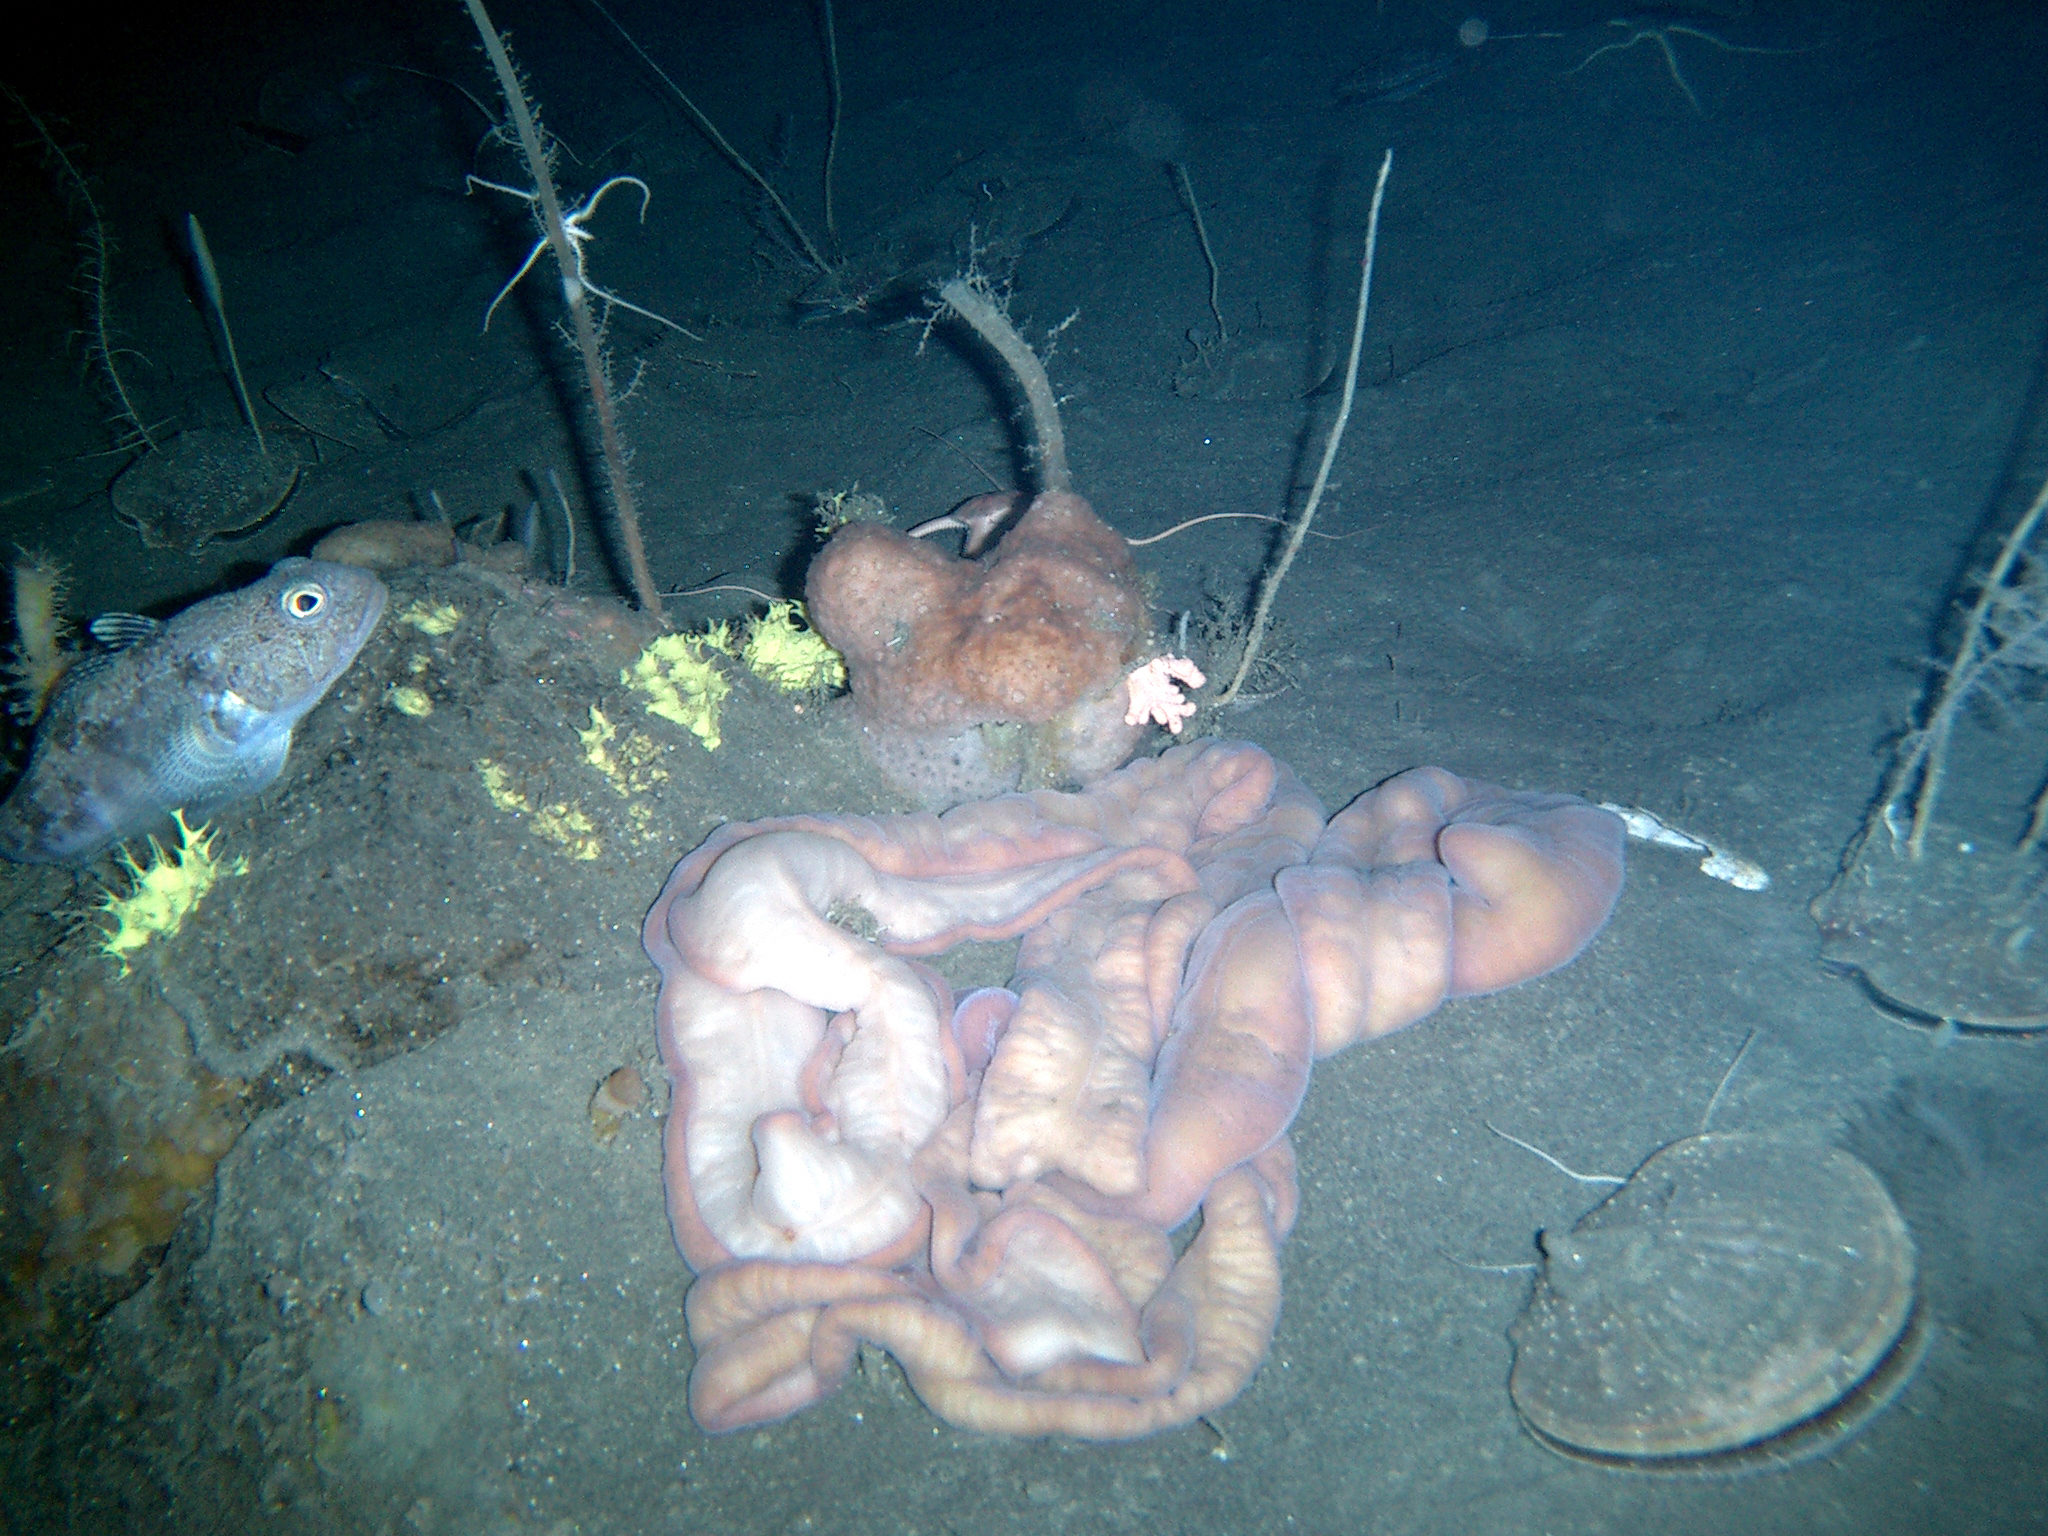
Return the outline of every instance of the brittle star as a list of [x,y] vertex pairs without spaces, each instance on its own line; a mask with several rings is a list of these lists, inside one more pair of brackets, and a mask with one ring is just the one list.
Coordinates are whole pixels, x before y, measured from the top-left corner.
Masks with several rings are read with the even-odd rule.
[[[589,280],[583,248],[595,237],[586,227],[605,195],[620,184],[630,185],[642,194],[639,219],[643,223],[652,192],[638,177],[622,174],[612,177],[592,191],[582,204],[564,211],[561,219],[577,264],[572,281],[608,305],[616,305],[699,342],[704,339],[663,316],[629,302]],[[487,330],[497,307],[533,266],[550,242],[544,232],[516,271],[499,290],[487,308],[482,329]],[[471,174],[466,179],[470,190],[481,187],[517,197],[532,205],[539,201],[537,192],[496,182]]]
[[1612,18],[1608,26],[1632,28],[1631,37],[1598,48],[1565,74],[1577,74],[1598,58],[1608,53],[1628,50],[1645,41],[1654,41],[1662,51],[1671,76],[1697,114],[1705,116],[1702,105],[1683,73],[1672,40],[1672,34],[1683,34],[1709,43],[1725,52],[1751,54],[1782,55],[1807,51],[1802,49],[1783,49],[1735,45],[1706,30],[1677,22],[1661,22],[1639,17]]

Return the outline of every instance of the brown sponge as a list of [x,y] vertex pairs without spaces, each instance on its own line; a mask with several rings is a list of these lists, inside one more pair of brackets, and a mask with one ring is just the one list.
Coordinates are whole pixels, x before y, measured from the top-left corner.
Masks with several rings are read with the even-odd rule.
[[1127,543],[1077,495],[1050,491],[1035,498],[992,553],[975,560],[957,559],[925,541],[867,522],[839,530],[813,563],[807,580],[807,611],[814,626],[846,659],[853,698],[871,736],[952,738],[969,729],[1001,724],[1027,726],[1059,761],[1045,766],[1044,778],[1091,776],[1118,765],[1134,748],[1142,730],[1121,724],[1122,700],[1111,697],[1148,645],[1146,610]]

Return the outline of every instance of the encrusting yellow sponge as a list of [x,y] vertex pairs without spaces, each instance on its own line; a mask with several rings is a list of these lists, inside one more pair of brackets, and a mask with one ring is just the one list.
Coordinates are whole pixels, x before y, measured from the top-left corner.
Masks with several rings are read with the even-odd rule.
[[813,630],[798,622],[804,617],[801,605],[790,600],[772,602],[766,614],[752,621],[740,657],[752,672],[787,693],[813,693],[845,687],[846,677],[844,658]]
[[646,711],[686,727],[712,752],[722,744],[720,714],[733,685],[715,658],[737,658],[751,671],[785,693],[816,694],[843,687],[847,678],[842,656],[806,624],[802,604],[787,600],[772,601],[767,612],[747,622],[744,641],[736,645],[730,625],[720,621],[701,634],[671,633],[654,640],[621,675],[621,681],[647,697]]
[[732,686],[711,658],[711,653],[730,654],[730,635],[723,623],[702,635],[670,633],[652,642],[620,676],[623,683],[648,696],[647,711],[685,727],[698,737],[707,750],[716,751],[722,741],[718,717]]

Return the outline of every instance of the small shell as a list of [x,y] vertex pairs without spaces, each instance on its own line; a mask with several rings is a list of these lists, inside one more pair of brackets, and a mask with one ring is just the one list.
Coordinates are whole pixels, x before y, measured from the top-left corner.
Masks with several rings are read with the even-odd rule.
[[[1809,1429],[1814,1450],[1852,1433],[1901,1389],[1925,1342],[1908,1324],[1915,1317],[1916,1263],[1911,1233],[1874,1173],[1844,1151],[1770,1136],[1708,1133],[1665,1147],[1569,1232],[1548,1240],[1544,1268],[1528,1309],[1509,1332],[1517,1350],[1509,1390],[1524,1423],[1549,1448],[1619,1465],[1688,1468],[1743,1452],[1768,1460],[1795,1459],[1784,1438]],[[1865,1404],[1861,1412],[1841,1411],[1852,1399]]]
[[647,1097],[646,1086],[639,1072],[631,1066],[622,1066],[611,1073],[600,1083],[593,1094],[588,1107],[593,1132],[600,1144],[607,1144],[615,1138],[622,1124],[643,1105]]

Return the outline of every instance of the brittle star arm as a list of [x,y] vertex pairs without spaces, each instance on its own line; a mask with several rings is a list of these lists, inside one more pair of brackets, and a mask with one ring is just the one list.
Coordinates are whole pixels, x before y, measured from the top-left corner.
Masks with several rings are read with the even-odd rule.
[[1628,51],[1641,42],[1654,41],[1661,49],[1672,77],[1696,113],[1704,116],[1704,109],[1683,74],[1669,36],[1671,26],[1636,28],[1628,39],[1608,44],[1596,49],[1566,74],[1574,74],[1583,70],[1600,57],[1611,52]]
[[1663,54],[1669,73],[1696,113],[1704,116],[1704,108],[1683,73],[1670,36],[1675,33],[1693,37],[1730,53],[1773,55],[1786,55],[1809,51],[1804,49],[1784,49],[1732,44],[1710,31],[1676,22],[1641,25],[1626,18],[1616,18],[1610,25],[1632,28],[1630,37],[1597,48],[1566,74],[1576,74],[1598,58],[1610,52],[1625,51],[1644,41],[1654,41]]
[[[576,273],[564,275],[565,283],[573,282],[608,305],[617,305],[699,342],[703,338],[659,314],[635,304],[599,286],[589,278],[584,258],[584,248],[594,237],[586,225],[609,190],[620,185],[630,185],[642,194],[638,218],[643,224],[652,192],[640,178],[624,174],[612,177],[593,190],[584,202],[563,214],[563,223],[576,259]],[[487,330],[497,307],[533,266],[548,243],[544,234],[507,282],[497,292],[487,309],[482,328]],[[470,191],[482,186],[534,204],[538,195],[532,191],[496,182],[472,174],[466,178]]]

